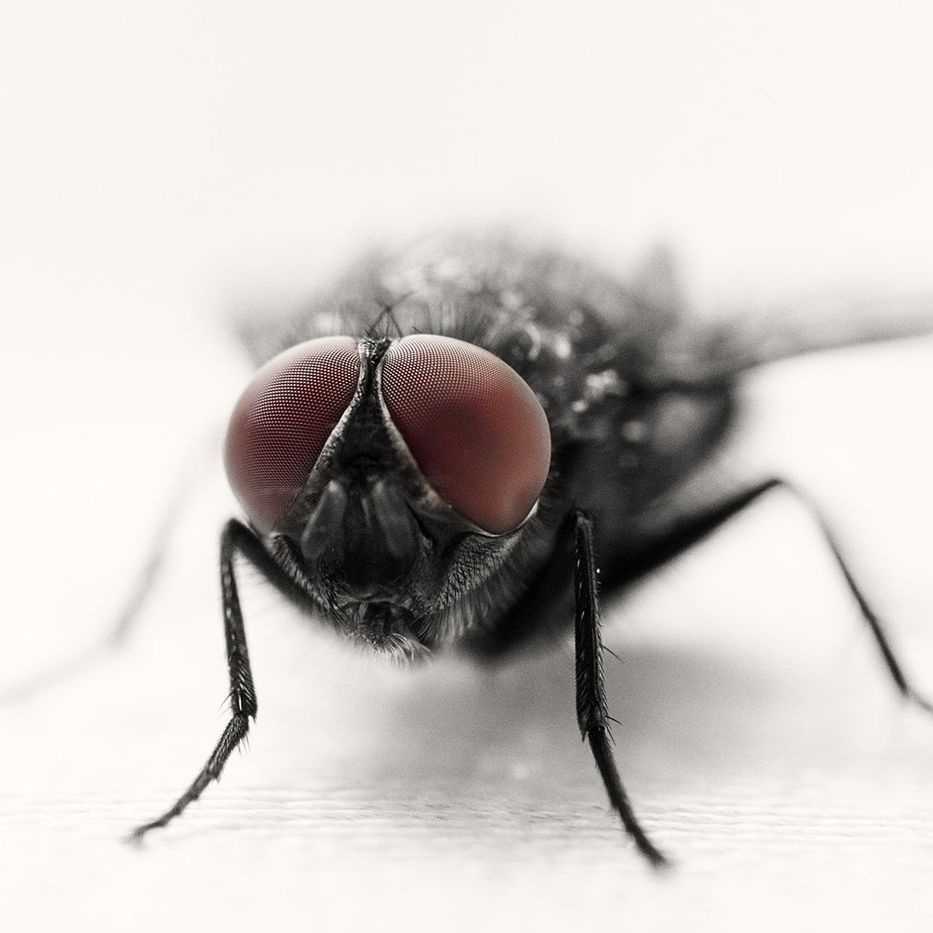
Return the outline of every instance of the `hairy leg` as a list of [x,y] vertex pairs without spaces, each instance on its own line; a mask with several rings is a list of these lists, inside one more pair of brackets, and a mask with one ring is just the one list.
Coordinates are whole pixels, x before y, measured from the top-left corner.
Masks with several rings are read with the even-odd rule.
[[619,775],[612,751],[609,718],[604,686],[595,558],[593,546],[592,522],[585,513],[578,511],[574,513],[575,583],[576,608],[575,625],[576,693],[577,719],[583,738],[588,741],[612,807],[640,851],[655,868],[667,865],[667,860],[646,835],[635,815]]
[[231,717],[211,754],[191,784],[172,806],[158,817],[136,828],[130,835],[131,840],[139,840],[153,829],[164,826],[180,815],[190,804],[199,798],[210,782],[218,779],[231,753],[247,735],[251,720],[255,719],[258,707],[249,659],[244,626],[235,573],[234,558],[238,552],[251,562],[280,590],[292,592],[294,585],[268,554],[261,542],[248,527],[238,520],[232,519],[225,526],[221,535],[220,567],[224,628],[230,690]]

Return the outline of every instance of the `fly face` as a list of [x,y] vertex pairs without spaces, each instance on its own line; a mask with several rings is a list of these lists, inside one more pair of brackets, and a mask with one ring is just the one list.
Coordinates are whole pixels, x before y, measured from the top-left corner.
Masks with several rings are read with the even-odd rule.
[[461,634],[476,621],[476,591],[488,586],[534,523],[537,501],[547,478],[550,461],[550,433],[544,410],[527,384],[501,359],[478,347],[452,338],[418,335],[397,340],[339,337],[309,340],[275,357],[261,369],[241,397],[230,420],[225,459],[231,485],[269,552],[323,615],[344,632],[371,646],[410,656]]

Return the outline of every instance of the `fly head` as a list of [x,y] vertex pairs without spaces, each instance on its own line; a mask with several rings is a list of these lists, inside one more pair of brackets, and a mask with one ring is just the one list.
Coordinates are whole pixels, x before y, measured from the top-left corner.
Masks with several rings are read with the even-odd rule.
[[331,337],[306,341],[272,359],[256,375],[236,405],[228,429],[225,457],[230,484],[269,553],[336,628],[373,647],[411,656],[462,633],[470,624],[483,624],[475,611],[480,592],[502,574],[516,548],[520,553],[550,469],[550,431],[545,413],[530,387],[499,357],[474,345],[448,337],[413,335],[396,340]]

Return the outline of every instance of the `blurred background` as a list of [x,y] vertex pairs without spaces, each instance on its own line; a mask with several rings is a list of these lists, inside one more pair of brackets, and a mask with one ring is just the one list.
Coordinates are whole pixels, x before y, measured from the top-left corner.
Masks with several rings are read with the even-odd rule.
[[[439,228],[506,223],[550,238],[626,274],[659,242],[677,250],[686,292],[699,309],[791,303],[799,293],[933,294],[933,131],[929,117],[933,13],[925,2],[529,2],[161,3],[39,1],[0,13],[0,397],[4,398],[1,685],[16,683],[94,640],[119,610],[180,471],[217,437],[248,370],[224,322],[232,310],[297,301],[358,248]],[[216,578],[216,529],[234,505],[214,462],[173,539],[167,569],[125,654],[1,713],[5,748],[0,788],[0,902],[11,929],[163,927],[390,928],[562,928],[587,922],[698,929],[876,929],[882,922],[926,930],[933,916],[933,811],[929,802],[933,725],[899,704],[805,510],[779,495],[607,613],[608,641],[626,660],[608,669],[623,773],[656,840],[681,862],[674,877],[653,879],[618,835],[573,722],[571,656],[566,650],[486,673],[454,660],[411,673],[375,667],[297,619],[261,584],[245,588],[261,713],[250,751],[182,822],[138,853],[117,845],[118,836],[174,799],[222,729],[225,680]],[[933,591],[928,568],[933,450],[929,437],[933,342],[923,338],[781,363],[748,379],[746,418],[734,459],[790,474],[822,504],[919,681],[933,691]]]

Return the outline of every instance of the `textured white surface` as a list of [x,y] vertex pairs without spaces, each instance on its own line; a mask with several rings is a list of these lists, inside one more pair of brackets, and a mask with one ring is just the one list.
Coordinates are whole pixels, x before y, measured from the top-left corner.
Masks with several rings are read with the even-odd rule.
[[[615,828],[573,720],[572,657],[566,648],[488,672],[452,659],[409,672],[373,665],[299,619],[259,582],[245,585],[245,603],[261,713],[246,756],[234,756],[225,776],[183,820],[136,852],[117,841],[135,823],[160,811],[192,776],[221,729],[226,688],[216,584],[216,531],[229,501],[212,474],[172,543],[170,562],[128,649],[78,678],[0,713],[4,738],[0,863],[4,911],[15,929],[180,927],[389,928],[563,927],[581,921],[711,929],[875,929],[883,924],[924,930],[933,914],[928,878],[933,861],[933,722],[898,702],[882,673],[875,650],[804,510],[779,494],[607,613],[607,641],[625,660],[607,664],[622,770],[646,823],[679,866],[668,878],[651,877]],[[933,454],[920,426],[931,389],[933,348],[927,339],[786,365],[750,386],[758,430],[750,429],[745,458],[779,461],[824,503],[912,672],[933,691],[933,602],[925,542],[933,508],[927,482]],[[62,521],[41,537],[56,556],[24,561],[39,545],[11,553],[2,671],[7,684],[88,642],[128,585],[165,485],[165,472],[146,464],[109,482],[97,475],[108,456],[125,457],[117,445],[94,450],[94,465],[71,467],[65,484],[119,501],[98,524]]]
[[[773,4],[605,3],[567,11],[561,4],[475,4],[446,20],[430,4],[350,5],[326,14],[306,5],[167,4],[147,17],[114,2],[23,7],[1,31],[4,106],[1,372],[4,424],[0,685],[10,684],[90,643],[119,608],[186,450],[224,417],[244,373],[208,316],[248,281],[275,281],[284,295],[313,285],[316,261],[373,230],[525,215],[612,255],[633,256],[657,235],[673,236],[704,294],[852,283],[930,288],[933,142],[927,112],[929,15],[924,4],[839,3]],[[607,641],[625,660],[606,665],[623,772],[645,822],[679,867],[662,879],[645,870],[614,826],[573,720],[571,655],[566,649],[486,672],[452,659],[413,672],[374,667],[296,617],[262,584],[244,586],[261,714],[249,748],[183,820],[138,851],[119,844],[121,834],[168,803],[194,773],[221,729],[226,688],[215,568],[217,528],[232,506],[217,469],[205,480],[173,541],[166,571],[125,653],[0,715],[0,922],[5,930],[380,929],[673,929],[928,930],[933,920],[933,724],[892,695],[870,640],[804,510],[779,494],[607,613]],[[775,464],[820,501],[916,678],[933,693],[933,593],[929,557],[933,345],[928,339],[785,364],[753,379],[741,462]]]

